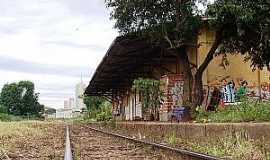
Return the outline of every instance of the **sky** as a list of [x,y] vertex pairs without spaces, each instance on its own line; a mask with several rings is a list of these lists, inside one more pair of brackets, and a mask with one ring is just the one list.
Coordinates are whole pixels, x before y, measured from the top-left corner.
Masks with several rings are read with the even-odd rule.
[[110,45],[117,35],[117,31],[113,27],[113,23],[109,18],[109,12],[104,4],[104,0],[0,0],[0,88],[7,83],[17,82],[21,80],[29,80],[35,83],[36,92],[40,93],[39,102],[50,107],[59,108],[63,107],[64,100],[74,96],[76,82],[79,83],[82,75],[84,84],[88,84],[93,73]]

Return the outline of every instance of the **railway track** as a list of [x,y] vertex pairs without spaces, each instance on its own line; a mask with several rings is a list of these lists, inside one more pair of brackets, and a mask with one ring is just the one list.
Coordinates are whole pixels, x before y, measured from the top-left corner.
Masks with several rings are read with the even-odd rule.
[[73,160],[80,159],[127,159],[131,160],[136,159],[165,159],[194,160],[219,160],[219,158],[213,157],[208,155],[176,148],[162,144],[154,143],[147,141],[142,140],[129,137],[115,133],[105,131],[88,126],[70,126],[71,133],[70,134],[72,150]]

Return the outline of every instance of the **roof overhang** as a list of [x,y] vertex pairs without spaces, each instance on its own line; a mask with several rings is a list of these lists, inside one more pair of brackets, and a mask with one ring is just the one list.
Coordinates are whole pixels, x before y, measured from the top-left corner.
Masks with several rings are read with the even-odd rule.
[[131,87],[134,80],[139,77],[151,77],[151,71],[154,67],[159,65],[163,63],[176,63],[176,56],[162,51],[160,47],[152,45],[147,40],[140,38],[121,37],[117,37],[112,44],[108,50],[106,54],[97,68],[88,86],[85,91],[85,94],[91,96],[110,96],[117,92],[123,92],[127,89]]

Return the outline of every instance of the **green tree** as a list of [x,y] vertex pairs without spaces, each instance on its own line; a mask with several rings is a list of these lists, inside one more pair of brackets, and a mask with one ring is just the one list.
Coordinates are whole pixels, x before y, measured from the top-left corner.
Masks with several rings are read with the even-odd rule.
[[112,117],[112,104],[106,100],[106,99],[102,97],[92,96],[86,96],[82,98],[84,102],[87,107],[88,114],[88,118],[95,119],[98,121],[106,121],[111,119]]
[[98,108],[99,110],[101,106],[106,100],[104,98],[95,96],[85,96],[84,98],[83,96],[83,101],[87,108],[87,109],[89,112],[98,110]]
[[40,116],[40,113],[44,110],[44,106],[38,103],[38,94],[34,92],[34,85],[32,82],[28,81],[21,81],[18,83],[5,84],[2,89],[1,94],[1,105],[7,113],[15,115],[24,116],[32,115],[33,116]]
[[[229,53],[238,54],[240,53],[246,56],[247,60],[251,60],[253,67],[258,67],[261,69],[264,65],[269,68],[270,56],[269,50],[270,24],[269,0],[246,0],[216,0],[213,4],[205,5],[207,0],[117,0],[105,0],[106,5],[111,9],[111,18],[116,20],[115,26],[119,31],[121,35],[127,35],[132,34],[150,39],[153,45],[157,45],[163,48],[168,52],[173,52],[177,54],[184,66],[184,74],[187,75],[184,82],[189,84],[184,86],[192,86],[192,95],[189,93],[190,100],[193,104],[192,110],[194,111],[196,106],[201,104],[203,100],[203,89],[202,76],[207,67],[215,56],[221,54],[225,55]],[[188,57],[187,48],[195,44],[200,27],[203,21],[203,17],[208,17],[209,24],[216,32],[215,39],[203,62],[198,66],[194,75],[192,75],[191,69]],[[198,3],[204,4],[207,8],[205,14],[198,9]]]
[[5,84],[2,89],[1,94],[1,105],[7,112],[7,113],[16,115],[20,115],[20,109],[22,104],[20,103],[21,93],[20,89],[19,89],[17,84],[16,83],[12,83],[10,84]]

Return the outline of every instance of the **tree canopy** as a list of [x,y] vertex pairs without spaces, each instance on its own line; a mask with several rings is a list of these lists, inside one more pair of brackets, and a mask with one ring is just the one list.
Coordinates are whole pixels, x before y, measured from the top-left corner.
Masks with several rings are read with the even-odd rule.
[[[170,51],[174,49],[182,60],[185,71],[184,74],[189,78],[184,81],[191,81],[192,91],[190,96],[190,100],[193,104],[193,109],[203,101],[203,86],[202,79],[203,73],[209,64],[216,55],[237,54],[241,54],[245,56],[246,60],[250,60],[253,68],[262,68],[266,66],[269,68],[270,58],[270,8],[270,0],[216,0],[211,4],[206,0],[105,0],[106,5],[111,11],[111,19],[115,20],[115,26],[121,35],[135,34],[138,36],[145,36],[158,45],[163,46]],[[196,68],[196,72],[192,76],[191,67],[188,56],[187,47],[197,45],[196,41],[201,27],[206,24],[216,33],[214,41],[210,50],[205,54],[207,55],[203,62]],[[206,11],[204,12],[198,9],[198,4],[204,4]]]
[[39,94],[35,93],[35,88],[33,83],[29,81],[20,81],[19,83],[15,83],[7,84],[4,85],[1,92],[0,103],[2,108],[1,110],[6,112],[10,114],[21,116],[33,115],[34,116],[40,116],[40,113],[44,110],[44,106],[38,103],[38,95]]
[[[119,31],[123,35],[136,33],[145,36],[150,37],[152,41],[160,43],[158,42],[165,40],[169,43],[172,48],[180,46],[193,39],[197,33],[199,27],[200,21],[199,10],[195,4],[198,0],[106,0],[106,6],[112,9],[111,14],[112,19],[116,20],[115,26]],[[200,2],[205,2],[202,0],[200,0]]]
[[226,54],[227,53],[235,54],[239,53],[246,56],[246,60],[250,60],[253,66],[261,69],[266,65],[269,69],[270,59],[270,0],[216,0],[214,4],[208,6],[208,9],[206,13],[207,16],[210,17],[209,21],[210,25],[220,33],[219,37],[221,39],[218,53]]

